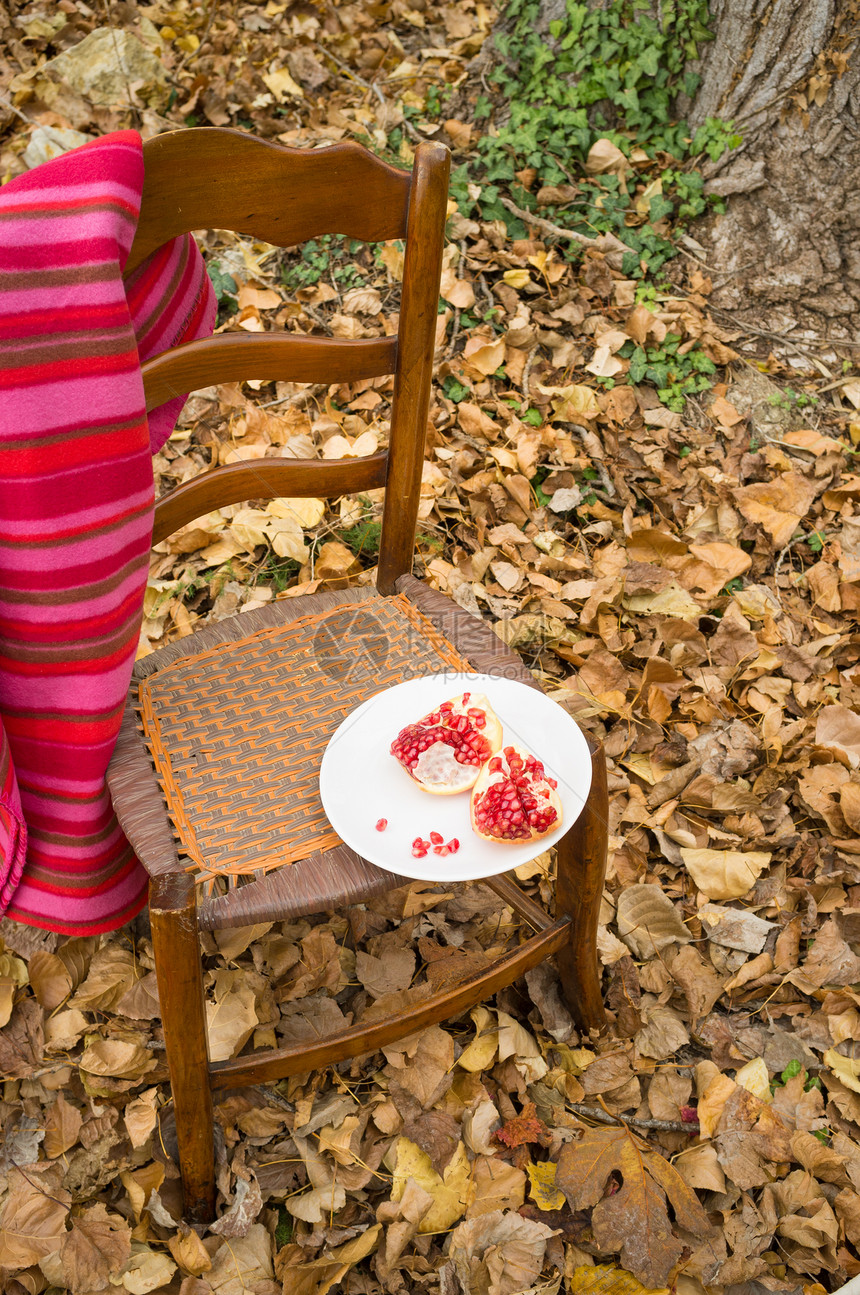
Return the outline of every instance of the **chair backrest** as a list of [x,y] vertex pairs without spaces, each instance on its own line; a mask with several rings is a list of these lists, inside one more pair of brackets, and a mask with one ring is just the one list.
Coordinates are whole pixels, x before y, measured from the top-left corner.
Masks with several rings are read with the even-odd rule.
[[443,144],[419,143],[411,175],[386,164],[355,142],[313,150],[285,148],[229,129],[197,128],[156,136],[144,145],[145,179],[140,219],[125,274],[131,273],[149,253],[174,236],[201,228],[225,228],[286,247],[326,234],[340,234],[363,241],[406,239],[398,331],[395,337],[348,340],[287,334],[225,334],[176,347],[141,366],[148,410],[176,395],[216,383],[253,379],[337,383],[394,374],[389,450],[361,459],[321,461],[270,458],[216,468],[172,491],[156,505],[154,543],[209,510],[251,498],[326,496],[386,487],[377,582],[381,593],[391,593],[397,576],[411,571],[429,401],[446,212],[450,156]]

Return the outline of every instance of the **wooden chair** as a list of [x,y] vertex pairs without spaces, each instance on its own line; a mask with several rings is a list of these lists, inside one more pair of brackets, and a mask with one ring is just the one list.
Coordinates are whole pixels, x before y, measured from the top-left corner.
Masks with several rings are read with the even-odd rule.
[[[603,1022],[595,934],[605,871],[607,798],[603,752],[593,752],[594,779],[585,811],[559,845],[555,914],[550,916],[505,875],[488,882],[531,929],[531,936],[484,971],[427,998],[395,1018],[356,1025],[310,1046],[289,1047],[209,1064],[199,932],[288,918],[355,905],[406,882],[367,863],[333,835],[318,798],[320,753],[345,713],[381,686],[445,667],[500,674],[539,687],[520,661],[485,624],[411,576],[434,347],[449,165],[448,150],[433,142],[418,145],[412,175],[388,166],[354,142],[312,151],[284,148],[228,130],[204,128],[163,135],[146,142],[142,213],[128,271],[168,238],[203,226],[227,228],[287,246],[330,232],[365,240],[407,240],[397,336],[366,340],[228,334],[184,345],[143,365],[147,405],[220,381],[262,378],[309,382],[346,382],[395,373],[389,449],[364,458],[332,461],[267,458],[218,468],[171,491],[155,508],[154,543],[207,511],[248,499],[336,495],[386,487],[377,586],[291,598],[207,627],[139,661],[108,780],[119,820],[151,877],[150,913],[165,1042],[173,1095],[186,1214],[197,1221],[212,1218],[215,1202],[212,1093],[315,1069],[376,1050],[397,1038],[465,1011],[554,953],[571,1011],[583,1029],[599,1028]],[[198,902],[196,874],[257,877]]]

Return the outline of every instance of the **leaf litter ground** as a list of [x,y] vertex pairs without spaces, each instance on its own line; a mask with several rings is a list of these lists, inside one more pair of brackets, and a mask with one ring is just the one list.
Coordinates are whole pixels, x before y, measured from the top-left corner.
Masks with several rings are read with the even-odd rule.
[[[478,184],[452,202],[418,546],[420,572],[519,651],[555,700],[607,746],[611,785],[610,860],[599,941],[610,1027],[601,1039],[578,1038],[549,965],[462,1017],[342,1067],[232,1094],[218,1105],[220,1221],[201,1235],[183,1225],[151,944],[131,928],[100,939],[68,940],[3,923],[0,957],[0,1072],[3,1076],[0,1259],[5,1291],[292,1293],[515,1292],[815,1292],[833,1290],[860,1271],[860,740],[857,612],[860,607],[860,477],[853,472],[860,385],[838,349],[805,337],[781,350],[708,314],[709,271],[691,254],[647,302],[618,239],[562,240],[549,224],[482,218]],[[294,145],[358,137],[406,165],[417,138],[441,134],[466,163],[478,128],[444,108],[486,40],[495,15],[483,4],[254,4],[114,6],[110,16],[135,71],[112,84],[95,75],[103,14],[69,3],[0,8],[4,175],[105,129],[233,124]],[[203,936],[213,1058],[313,1037],[350,1020],[379,1017],[474,969],[519,938],[511,909],[480,883],[456,892],[419,882],[347,913]],[[381,501],[375,492],[354,499],[253,502],[199,519],[154,552],[140,654],[219,617],[350,579],[372,581]],[[217,232],[204,240],[224,329],[378,336],[397,307],[402,251],[320,239],[299,256]],[[362,456],[385,444],[391,384],[382,380],[332,388],[257,383],[196,393],[155,467],[161,491],[215,463],[280,456]],[[672,384],[693,350],[715,368],[710,390],[680,402]],[[553,858],[544,855],[520,873],[535,894],[551,902]],[[591,179],[622,165],[606,140],[588,156]],[[647,217],[648,159],[625,176]],[[577,195],[571,190],[542,195],[553,211]],[[518,182],[541,198],[540,176],[520,173]]]

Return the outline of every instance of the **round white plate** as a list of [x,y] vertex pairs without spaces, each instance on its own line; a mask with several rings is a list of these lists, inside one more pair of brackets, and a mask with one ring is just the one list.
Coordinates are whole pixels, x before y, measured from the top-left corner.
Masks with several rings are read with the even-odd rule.
[[[582,812],[591,784],[591,758],[582,731],[562,707],[527,685],[495,676],[447,672],[409,680],[370,697],[345,719],[330,739],[320,767],[320,795],[329,821],[342,840],[367,860],[388,871],[416,879],[445,882],[477,879],[502,873],[529,861],[558,841]],[[492,843],[477,837],[470,825],[470,791],[445,797],[422,791],[390,752],[390,744],[404,726],[420,719],[437,706],[467,690],[487,696],[503,727],[503,744],[514,743],[534,753],[557,781],[563,809],[561,826],[536,842]],[[440,831],[446,844],[453,836],[461,841],[458,853],[442,857],[429,852],[425,858],[413,858],[410,845],[418,835],[427,840],[431,831]],[[374,826],[381,817],[388,820],[387,828],[379,833]]]

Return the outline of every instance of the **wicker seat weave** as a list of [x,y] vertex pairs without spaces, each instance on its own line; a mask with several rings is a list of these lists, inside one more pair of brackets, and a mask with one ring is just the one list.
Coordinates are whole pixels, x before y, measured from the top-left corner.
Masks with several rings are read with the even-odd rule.
[[189,871],[199,871],[201,881],[262,875],[271,868],[301,860],[341,844],[326,817],[319,795],[320,763],[328,741],[345,716],[374,693],[415,676],[445,669],[470,670],[470,663],[404,595],[359,602],[345,600],[321,612],[261,630],[191,655],[174,656],[169,648],[144,660],[138,696],[141,725]]

